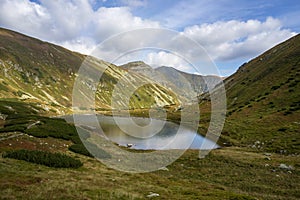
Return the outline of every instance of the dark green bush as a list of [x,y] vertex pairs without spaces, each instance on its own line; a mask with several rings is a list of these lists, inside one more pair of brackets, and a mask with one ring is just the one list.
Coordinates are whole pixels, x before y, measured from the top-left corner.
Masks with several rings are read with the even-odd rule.
[[281,87],[277,85],[274,86],[273,87],[272,85],[271,90],[276,90]]
[[73,152],[87,156],[92,157],[93,157],[85,147],[83,144],[74,144],[72,145],[68,148],[68,149]]
[[59,153],[52,153],[43,151],[31,150],[16,150],[12,151],[4,152],[2,155],[3,158],[11,158],[25,161],[43,165],[51,167],[60,168],[78,168],[82,166],[83,165],[80,161],[73,158],[69,156]]
[[88,145],[88,149],[94,154],[92,155],[81,142],[81,144],[75,144],[70,146],[69,149],[69,150],[74,152],[80,154],[91,157],[94,157],[102,159],[111,158],[111,155],[104,150],[100,148],[94,144],[87,142],[84,143],[87,145]]
[[89,150],[93,153],[93,156],[97,158],[104,159],[111,158],[111,155],[104,150],[100,148],[94,144],[87,142],[86,141],[86,145],[87,145]]
[[24,131],[28,134],[37,137],[49,137],[58,138],[62,139],[69,140],[73,137],[77,136],[76,128],[72,125],[68,124],[65,120],[61,119],[57,119],[45,118],[41,120],[41,124],[35,126]]
[[284,132],[288,129],[286,128],[279,128],[278,131],[283,132]]
[[0,129],[0,133],[7,132],[13,132],[17,131],[20,132],[24,132],[24,130],[25,130],[27,126],[25,125],[20,125],[19,124],[12,126],[8,126]]
[[292,114],[292,112],[288,110],[289,111],[286,111],[282,114],[287,115]]

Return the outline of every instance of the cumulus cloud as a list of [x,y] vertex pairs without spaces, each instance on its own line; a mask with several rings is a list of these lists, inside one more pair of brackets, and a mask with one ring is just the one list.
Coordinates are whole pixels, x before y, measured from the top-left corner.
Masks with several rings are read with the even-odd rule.
[[[59,44],[71,49],[85,53],[89,53],[91,49],[97,45],[94,45],[113,35],[121,32],[139,28],[156,27],[160,27],[159,22],[143,19],[132,14],[129,7],[101,7],[96,10],[93,10],[92,5],[93,3],[87,0],[59,0],[55,1],[41,0],[39,4],[28,0],[3,0],[0,5],[0,25],[38,38]],[[123,1],[129,6],[140,6],[144,5],[146,1],[137,1]]]
[[189,65],[184,59],[177,55],[163,51],[159,51],[158,53],[154,52],[149,53],[146,57],[145,60],[145,62],[153,66],[157,66],[155,67],[162,66],[171,66],[179,70],[185,71],[189,69]]
[[128,7],[120,7],[108,8],[102,7],[97,10],[97,11],[94,16],[93,20],[95,35],[99,41],[103,40],[103,38],[107,38],[115,34],[140,28],[155,28],[160,27],[159,23],[154,21],[149,20],[145,20],[139,17],[133,16],[133,15]]
[[[15,30],[41,39],[61,45],[72,50],[87,54],[91,53],[97,44],[114,35],[126,31],[133,30],[139,28],[160,28],[164,20],[156,21],[142,18],[134,15],[131,9],[136,7],[147,6],[147,0],[120,0],[119,7],[104,7],[94,8],[94,0],[58,0],[54,1],[42,0],[37,3],[26,0],[2,0],[0,6],[0,26]],[[270,17],[263,21],[256,20],[240,21],[236,20],[222,21],[211,23],[200,24],[187,27],[181,27],[182,31],[177,36],[186,36],[193,39],[203,46],[211,57],[217,61],[229,61],[237,59],[249,59],[296,34],[288,29],[282,28],[282,22],[274,18]],[[119,56],[127,49],[134,48],[137,42],[141,44],[136,46],[144,46],[154,47],[159,44],[164,43],[163,47],[167,50],[172,48],[172,52],[177,52],[190,51],[190,54],[198,53],[189,48],[189,44],[182,42],[172,43],[171,38],[167,35],[163,36],[157,32],[159,37],[155,34],[148,34],[145,30],[145,34],[133,35],[127,34],[125,38],[108,43],[104,48],[99,50],[99,57],[108,61]],[[141,58],[150,64],[173,66],[183,70],[186,69],[186,63],[181,59],[165,51],[156,51],[144,54]],[[186,5],[188,9],[194,6]]]
[[287,29],[282,29],[280,20],[269,17],[263,22],[257,20],[239,21],[235,20],[227,21],[221,21],[209,24],[195,25],[184,29],[183,34],[195,40],[204,47],[212,58],[219,60],[229,60],[243,57],[248,58],[254,56],[291,37],[296,34]]
[[38,37],[44,38],[52,31],[51,24],[51,17],[47,11],[48,10],[44,7],[35,3],[25,0],[18,1],[2,0],[0,6],[0,24],[5,27],[31,35]]

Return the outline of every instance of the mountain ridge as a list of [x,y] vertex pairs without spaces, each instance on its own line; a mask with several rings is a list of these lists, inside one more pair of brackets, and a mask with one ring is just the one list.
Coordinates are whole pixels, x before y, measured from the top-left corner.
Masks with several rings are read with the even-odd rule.
[[[16,99],[27,102],[34,102],[39,104],[45,109],[53,113],[62,114],[70,112],[72,95],[73,84],[78,76],[77,71],[86,59],[94,60],[91,57],[70,51],[62,47],[46,42],[12,31],[6,29],[0,28],[0,78],[0,89],[1,91],[0,98]],[[96,109],[112,109],[110,101],[114,84],[123,76],[128,76],[133,80],[145,81],[149,86],[147,96],[145,88],[141,88],[137,90],[135,95],[132,96],[129,107],[143,108],[151,106],[156,100],[160,106],[178,103],[174,94],[153,82],[135,74],[129,74],[125,71],[110,63],[96,59],[95,63],[95,72],[100,73],[103,69],[103,75],[97,88],[103,92],[96,92]],[[121,99],[118,104],[120,106],[125,106]],[[124,93],[130,89],[124,88]],[[131,85],[128,81],[127,85]],[[152,98],[151,94],[155,94]],[[83,83],[88,85],[89,83]]]
[[126,70],[134,72],[145,76],[168,88],[172,90],[181,98],[181,102],[188,102],[196,99],[198,95],[213,89],[216,85],[222,81],[222,78],[217,76],[211,75],[203,76],[205,75],[200,75],[192,74],[178,70],[175,68],[167,66],[162,66],[154,68],[147,64],[142,61],[135,61],[119,66]]

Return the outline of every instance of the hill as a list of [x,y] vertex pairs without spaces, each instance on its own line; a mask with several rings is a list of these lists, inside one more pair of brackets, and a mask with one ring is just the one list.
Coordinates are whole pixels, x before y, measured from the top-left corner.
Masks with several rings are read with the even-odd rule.
[[[70,112],[73,86],[77,76],[77,72],[84,60],[94,61],[92,63],[95,73],[103,73],[102,77],[99,83],[96,87],[97,91],[95,97],[96,109],[111,109],[111,98],[114,85],[121,79],[126,76],[124,85],[132,85],[131,82],[142,82],[147,84],[147,87],[137,88],[131,98],[130,105],[131,108],[145,108],[149,107],[156,101],[158,105],[164,106],[178,103],[174,94],[170,91],[153,82],[137,74],[129,74],[125,71],[110,63],[70,51],[62,47],[35,39],[16,32],[0,28],[0,98],[5,99],[11,99],[37,103],[41,107],[53,114],[62,114]],[[117,106],[124,107],[124,103],[122,98],[117,102]],[[132,88],[124,87],[124,95]],[[81,84],[89,85],[88,79]]]
[[237,145],[249,146],[253,148],[265,151],[270,150],[283,153],[300,153],[300,120],[300,34],[276,46],[249,62],[244,64],[231,76],[226,79],[225,82],[228,109],[226,122],[222,137],[227,139],[231,143]]

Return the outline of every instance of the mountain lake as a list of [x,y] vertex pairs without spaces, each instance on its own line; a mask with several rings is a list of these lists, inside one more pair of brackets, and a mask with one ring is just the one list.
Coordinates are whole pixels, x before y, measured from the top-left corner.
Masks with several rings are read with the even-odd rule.
[[85,114],[87,115],[75,115],[74,119],[72,115],[63,117],[70,123],[76,122],[76,125],[90,132],[97,133],[116,144],[134,149],[145,150],[157,150],[180,149],[212,149],[220,147],[216,143],[202,136],[192,129],[185,126],[176,124],[172,122],[149,118],[131,117],[122,117]]

